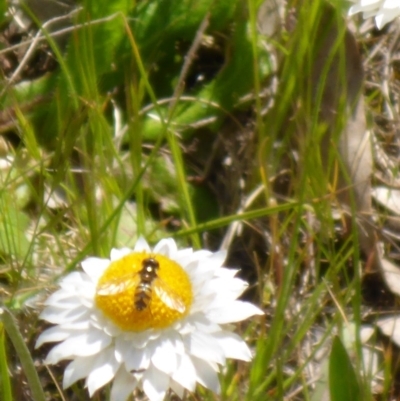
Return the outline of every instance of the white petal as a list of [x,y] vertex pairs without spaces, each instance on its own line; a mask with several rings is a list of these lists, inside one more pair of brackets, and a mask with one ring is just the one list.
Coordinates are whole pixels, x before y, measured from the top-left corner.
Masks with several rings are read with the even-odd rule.
[[94,309],[90,317],[90,326],[91,326],[95,329],[101,330],[102,331],[109,336],[114,337],[118,337],[116,336],[122,335],[122,330],[118,327],[108,318],[103,315],[101,311]]
[[119,365],[114,356],[114,350],[110,347],[99,354],[96,358],[89,374],[87,378],[86,383],[89,391],[89,395],[92,396],[98,389],[102,387],[113,379],[117,371],[118,371]]
[[187,354],[183,354],[180,359],[180,363],[178,368],[176,372],[172,376],[173,380],[174,380],[185,388],[192,392],[195,390],[196,382],[197,374],[196,376],[196,371],[191,359]]
[[215,271],[215,277],[217,277],[225,279],[230,279],[235,277],[236,275],[240,270],[238,269],[230,269],[221,267]]
[[388,11],[381,13],[378,14],[375,19],[376,24],[378,29],[382,29],[382,27],[399,16],[400,12],[399,10],[388,10]]
[[196,331],[184,337],[183,340],[188,353],[197,357],[201,359],[214,362],[221,364],[225,364],[225,358],[223,350],[220,346],[216,338],[209,334]]
[[135,348],[139,348],[140,349],[146,347],[148,343],[151,339],[150,332],[151,334],[151,330],[147,330],[142,332],[133,333],[130,335],[125,337],[125,341],[130,341]]
[[126,247],[119,249],[114,248],[111,250],[110,257],[111,261],[115,261],[120,259],[132,253],[133,251],[130,249]]
[[220,385],[217,373],[215,369],[206,361],[193,357],[192,361],[195,368],[196,369],[197,381],[205,387],[213,391],[214,393],[219,394],[220,392]]
[[68,291],[62,290],[58,290],[49,296],[44,303],[46,305],[58,305],[63,306],[65,301],[67,304],[71,304],[73,300],[77,305],[80,302],[76,300],[76,296],[70,292]]
[[209,282],[214,279],[214,274],[215,270],[212,264],[208,264],[205,262],[190,262],[185,268],[185,269],[189,276],[192,283],[192,286],[195,291],[200,292],[204,286],[204,284]]
[[186,270],[186,265],[187,265],[192,261],[193,257],[193,249],[191,248],[185,248],[187,249],[179,250],[178,250],[176,254],[174,259],[176,263],[177,263],[181,266]]
[[193,303],[190,308],[191,314],[199,314],[199,312],[203,313],[208,310],[210,309],[210,305],[214,305],[213,304],[215,300],[216,296],[215,294],[209,294],[206,296],[202,294],[201,295],[196,292],[194,294],[194,298]]
[[391,10],[400,8],[400,5],[398,0],[384,0],[384,3],[381,8],[382,8],[385,10],[389,11]]
[[150,346],[143,349],[138,349],[131,346],[124,355],[121,355],[126,367],[127,371],[139,371],[149,368],[152,349]]
[[157,348],[158,341],[153,339],[148,334],[148,344],[146,341],[146,347],[142,347],[138,348],[135,340],[137,336],[131,336],[131,335],[124,338],[122,337],[116,338],[116,346],[115,351],[117,359],[124,361],[127,370],[130,371],[137,370],[135,371],[146,369],[149,367],[151,357],[155,351],[156,346]]
[[152,401],[163,401],[167,390],[169,386],[169,376],[154,367],[150,367],[143,375],[143,389],[148,398]]
[[72,288],[77,285],[81,284],[82,282],[89,281],[89,277],[86,273],[82,272],[73,272],[65,276],[61,281],[60,279],[59,286],[62,288],[67,287]]
[[[196,268],[195,270],[194,268],[194,273],[196,273],[202,276],[207,277],[211,275],[214,276],[216,270],[220,267],[219,263],[213,263],[212,256],[214,255],[211,255],[207,257],[197,261]],[[190,267],[189,265],[188,270]]]
[[71,330],[64,330],[58,326],[56,326],[46,330],[42,333],[41,333],[36,342],[35,347],[36,348],[40,347],[43,344],[47,342],[57,342],[62,341],[69,337],[72,333]]
[[206,333],[213,333],[221,331],[221,326],[215,323],[210,321],[204,314],[205,313],[199,313],[192,315],[187,317],[187,318],[184,323],[189,325],[192,326],[192,330],[185,330],[184,326],[182,326],[182,329],[186,331],[188,333],[192,332],[196,330]]
[[212,305],[214,308],[219,304],[225,304],[229,301],[234,301],[248,288],[248,284],[244,281],[238,278],[215,278],[206,282],[205,282],[202,288],[198,288],[199,292],[197,296],[200,299],[214,295],[214,301]]
[[193,253],[193,260],[197,260],[199,261],[208,257],[213,253],[207,250],[198,250],[194,252]]
[[90,286],[82,287],[77,292],[77,296],[84,307],[92,309],[95,303],[96,288],[95,285]]
[[108,346],[111,342],[111,338],[100,331],[96,330],[92,330],[86,333],[72,336],[63,342],[55,346],[49,353],[45,361],[50,364],[56,364],[61,360],[81,356],[88,356],[96,354]]
[[144,237],[140,236],[137,241],[134,248],[134,252],[140,252],[144,251],[150,253],[151,251],[151,249]]
[[89,320],[91,311],[88,309],[82,306],[79,308],[74,308],[69,310],[67,309],[63,310],[59,308],[55,307],[49,306],[40,314],[40,318],[54,324],[60,324],[83,320]]
[[69,387],[78,380],[86,377],[89,373],[93,365],[96,356],[92,356],[88,357],[81,357],[77,358],[70,363],[67,367],[64,373],[63,384],[64,389]]
[[251,352],[247,345],[240,336],[232,332],[225,331],[221,331],[221,332],[213,334],[218,340],[220,347],[224,350],[225,358],[231,358],[246,361],[250,361],[252,358]]
[[175,242],[172,238],[166,238],[168,239],[163,239],[157,243],[153,250],[154,253],[164,255],[170,258],[171,259],[175,260],[175,259],[177,252],[177,246]]
[[110,264],[110,260],[107,259],[103,259],[95,257],[91,257],[81,262],[81,264],[82,268],[85,272],[91,279],[94,283],[97,283],[99,279],[103,274],[106,269],[108,268]]
[[[59,311],[64,309],[68,311],[73,308],[82,308],[82,306],[86,307],[88,300],[84,298],[79,296],[78,292],[67,292],[63,290],[58,293],[53,293],[54,297],[49,297],[45,304],[49,307],[54,308],[58,308]],[[94,290],[93,293],[94,295]]]
[[117,373],[113,382],[111,393],[111,400],[116,401],[126,401],[126,400],[136,387],[138,383],[136,379],[123,368],[120,368]]
[[224,307],[212,310],[206,314],[208,318],[214,322],[219,324],[223,324],[237,322],[244,320],[252,316],[257,315],[262,315],[264,314],[262,310],[250,303],[242,301],[236,301],[231,303]]
[[189,275],[191,279],[203,281],[207,280],[212,278],[216,269],[216,268],[213,264],[208,262],[208,257],[203,257],[205,258],[198,259],[192,256],[191,261],[183,265],[185,270]]
[[151,358],[152,363],[161,371],[162,371],[170,376],[177,368],[177,357],[174,345],[172,343],[169,339],[164,339],[157,347],[154,352]]
[[124,337],[120,336],[118,336],[115,340],[115,356],[117,360],[121,362],[125,360],[125,357],[132,348],[133,348],[131,342],[125,341]]
[[72,334],[73,333],[82,332],[86,332],[91,329],[93,329],[93,326],[91,321],[87,319],[82,318],[78,321],[68,322],[58,325],[59,328],[63,330],[70,330]]
[[209,263],[211,263],[217,268],[221,267],[224,263],[226,259],[227,255],[227,251],[225,250],[221,250],[219,251],[214,253],[210,255],[207,259]]
[[183,387],[178,383],[173,380],[170,380],[170,387],[173,391],[178,397],[178,398],[182,400],[184,396],[184,387]]

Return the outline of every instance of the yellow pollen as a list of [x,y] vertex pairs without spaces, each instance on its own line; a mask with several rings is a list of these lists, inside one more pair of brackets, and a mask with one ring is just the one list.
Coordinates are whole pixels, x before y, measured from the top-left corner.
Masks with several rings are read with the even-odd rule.
[[111,263],[100,278],[97,287],[95,301],[98,308],[119,327],[124,330],[137,332],[152,328],[159,329],[167,327],[188,314],[193,298],[192,286],[188,275],[180,265],[166,257],[161,255],[150,254],[145,252],[135,252]]

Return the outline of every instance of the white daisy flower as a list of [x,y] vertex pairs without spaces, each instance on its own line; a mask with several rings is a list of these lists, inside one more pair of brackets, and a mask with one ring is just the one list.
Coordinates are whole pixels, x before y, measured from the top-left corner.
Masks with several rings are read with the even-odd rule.
[[63,387],[67,388],[80,379],[85,378],[90,396],[97,390],[113,380],[111,401],[125,401],[136,387],[142,389],[151,401],[162,401],[170,387],[178,396],[183,397],[184,388],[193,392],[197,383],[217,393],[221,390],[217,374],[226,361],[226,357],[247,361],[251,360],[251,352],[243,340],[224,325],[246,319],[251,316],[264,314],[261,310],[248,302],[237,300],[247,287],[247,283],[235,276],[238,271],[221,267],[226,257],[226,252],[194,251],[190,249],[178,250],[174,239],[162,239],[152,250],[144,239],[140,237],[134,249],[112,249],[110,259],[89,258],[82,262],[83,272],[73,272],[60,281],[60,289],[48,298],[41,318],[55,325],[41,334],[37,341],[36,347],[48,342],[59,342],[48,354],[46,363],[55,364],[62,360],[72,360],[64,374]]
[[358,0],[356,4],[349,8],[349,16],[363,11],[363,18],[375,17],[375,22],[378,29],[380,29],[400,15],[400,0]]

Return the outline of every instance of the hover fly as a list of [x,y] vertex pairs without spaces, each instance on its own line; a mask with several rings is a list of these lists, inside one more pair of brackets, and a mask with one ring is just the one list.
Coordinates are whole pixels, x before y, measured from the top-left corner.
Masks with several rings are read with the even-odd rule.
[[113,295],[135,288],[133,300],[136,311],[142,311],[149,307],[153,290],[155,293],[166,306],[181,313],[185,312],[186,307],[182,299],[159,277],[157,273],[159,269],[159,263],[155,258],[149,257],[142,260],[142,268],[137,272],[123,276],[107,282],[97,288],[97,294],[102,296]]

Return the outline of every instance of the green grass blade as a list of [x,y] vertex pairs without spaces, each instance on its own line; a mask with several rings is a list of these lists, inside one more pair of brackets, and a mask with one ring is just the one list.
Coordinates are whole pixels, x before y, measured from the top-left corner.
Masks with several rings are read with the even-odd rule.
[[4,327],[2,323],[0,323],[0,389],[1,399],[5,401],[13,401],[12,394],[11,385],[9,372],[8,368],[6,348],[6,340]]
[[18,328],[14,317],[6,308],[2,307],[0,310],[0,317],[8,336],[13,344],[16,352],[19,358],[24,372],[28,381],[31,391],[33,401],[45,401],[45,396],[36,370],[30,353]]

